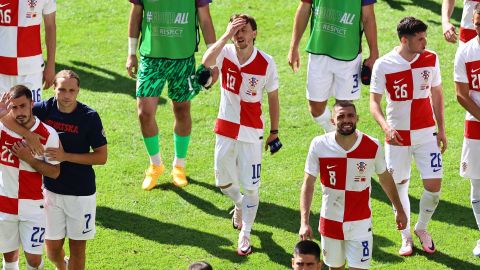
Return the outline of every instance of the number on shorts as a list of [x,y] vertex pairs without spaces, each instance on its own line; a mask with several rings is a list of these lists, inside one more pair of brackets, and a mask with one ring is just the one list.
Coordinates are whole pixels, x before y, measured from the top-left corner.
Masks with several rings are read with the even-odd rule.
[[39,227],[33,227],[33,232],[31,238],[31,242],[38,243],[43,243],[44,241],[45,228]]
[[368,241],[364,241],[362,242],[363,250],[363,255],[364,257],[368,257],[369,255],[369,243]]
[[89,223],[91,219],[91,214],[85,214],[84,216],[86,220],[86,229],[89,229]]
[[330,183],[333,186],[337,185],[336,184],[336,172],[334,171],[329,171]]
[[252,180],[254,180],[260,178],[261,164],[252,164]]
[[354,74],[353,77],[354,83],[353,88],[358,88],[359,84],[358,78],[358,74]]
[[442,166],[441,154],[439,153],[431,153],[430,155],[432,158],[431,163],[431,167],[434,168],[441,168]]

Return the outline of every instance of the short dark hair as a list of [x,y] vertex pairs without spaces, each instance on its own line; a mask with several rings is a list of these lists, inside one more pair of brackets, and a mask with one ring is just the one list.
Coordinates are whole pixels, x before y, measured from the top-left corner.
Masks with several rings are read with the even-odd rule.
[[213,270],[212,266],[207,262],[203,261],[198,261],[200,262],[195,262],[191,264],[190,265],[188,269],[189,270]]
[[78,75],[78,74],[71,70],[62,70],[56,74],[54,78],[54,82],[53,83],[55,88],[57,85],[57,80],[60,78],[69,79],[67,78],[72,78],[76,80],[77,82],[78,87],[80,87],[80,79]]
[[417,33],[426,32],[428,27],[424,22],[414,17],[409,16],[404,18],[398,23],[397,28],[397,33],[400,40],[403,36],[412,36],[416,34]]
[[480,14],[480,3],[477,3],[474,8],[473,13],[473,15]]
[[294,250],[294,256],[302,254],[303,255],[313,255],[317,261],[320,261],[320,249],[319,245],[315,242],[310,240],[302,240],[295,245]]
[[[246,24],[250,24],[252,28],[253,31],[256,31],[257,29],[257,24],[255,19],[251,16],[247,14],[235,14],[230,17],[229,22],[231,22],[235,19],[237,18],[241,18],[245,20],[246,22]],[[254,43],[255,43],[255,38],[253,39]]]
[[23,85],[15,85],[17,86],[13,86],[9,91],[10,97],[13,99],[19,98],[23,96],[25,96],[28,100],[32,101],[32,93],[30,89]]
[[350,101],[346,100],[340,100],[338,101],[334,104],[333,109],[335,109],[337,107],[343,108],[352,107],[354,109],[355,113],[357,112],[356,109],[356,107],[354,103]]

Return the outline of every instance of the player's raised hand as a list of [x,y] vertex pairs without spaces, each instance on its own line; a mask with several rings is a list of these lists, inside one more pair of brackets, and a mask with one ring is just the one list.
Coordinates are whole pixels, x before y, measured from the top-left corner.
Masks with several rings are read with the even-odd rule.
[[298,48],[292,48],[291,46],[289,51],[288,58],[288,62],[290,66],[295,73],[300,69],[300,58]]
[[138,70],[138,60],[136,55],[128,55],[126,63],[126,68],[128,73],[131,78],[136,79],[136,75]]
[[66,160],[66,155],[65,150],[64,152],[61,142],[58,148],[52,148],[50,147],[46,149],[46,157],[53,161],[57,161],[62,162]]
[[407,227],[408,219],[402,208],[400,211],[395,211],[395,215],[397,227],[397,230],[403,230]]
[[392,145],[402,146],[403,144],[400,142],[404,140],[403,139],[398,132],[394,129],[390,127],[388,127],[385,133],[387,142]]
[[457,39],[457,35],[456,30],[454,25],[453,25],[449,22],[444,22],[443,24],[442,22],[442,27],[445,40],[452,43],[456,43]]
[[9,113],[10,109],[11,109],[10,104],[11,97],[10,96],[8,92],[5,92],[1,94],[0,99],[0,118],[2,118]]
[[444,131],[440,132],[438,132],[436,138],[437,136],[437,143],[439,147],[440,149],[441,147],[441,153],[443,154],[447,148],[447,140],[446,135]]
[[310,225],[308,224],[302,224],[299,231],[299,235],[301,240],[312,240],[314,239],[313,234],[313,232]]
[[225,34],[230,39],[244,26],[246,25],[246,20],[240,17],[237,17],[227,25],[227,28]]
[[44,151],[43,145],[42,145],[41,141],[46,139],[38,134],[32,132],[28,132],[26,136],[24,136],[25,139],[27,143],[28,148],[32,151],[31,152],[37,155],[43,155]]

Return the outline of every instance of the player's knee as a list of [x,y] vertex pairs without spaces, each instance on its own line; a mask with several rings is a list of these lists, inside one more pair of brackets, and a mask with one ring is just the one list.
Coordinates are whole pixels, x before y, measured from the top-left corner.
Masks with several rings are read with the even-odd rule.
[[427,191],[435,193],[436,192],[440,192],[441,188],[441,179],[430,179],[424,181],[424,189]]
[[40,267],[42,263],[42,259],[41,255],[29,255],[31,256],[27,256],[26,260],[28,265],[32,268],[35,269],[39,268],[39,265]]
[[244,191],[244,195],[249,196],[258,196],[258,189],[245,189]]
[[221,190],[226,189],[232,186],[232,183],[229,184],[220,186],[216,186],[221,189]]
[[155,121],[155,111],[153,111],[142,109],[138,109],[138,116],[141,123],[147,123],[145,122]]

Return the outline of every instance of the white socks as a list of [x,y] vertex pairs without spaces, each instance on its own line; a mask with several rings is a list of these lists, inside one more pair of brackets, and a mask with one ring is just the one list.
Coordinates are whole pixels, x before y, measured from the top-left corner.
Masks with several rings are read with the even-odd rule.
[[401,231],[402,237],[403,238],[411,238],[412,236],[410,230],[410,203],[408,193],[409,185],[409,181],[405,182],[407,183],[401,184],[396,184],[398,195],[403,207],[405,213],[407,217],[407,225],[405,229]]
[[325,132],[330,132],[335,130],[335,126],[332,124],[331,119],[331,113],[327,106],[324,112],[322,115],[313,118],[315,122],[319,125],[324,128]]
[[415,226],[415,230],[426,230],[428,224],[439,202],[440,192],[430,192],[426,190],[425,189],[420,200],[420,204],[419,215],[418,220]]
[[3,260],[3,266],[2,270],[19,270],[19,261],[11,262],[6,262],[4,258]]
[[240,192],[240,189],[238,185],[234,183],[232,185],[227,188],[221,188],[221,192],[229,197],[234,203],[237,208],[241,209],[242,207],[242,200],[243,196]]
[[160,153],[158,153],[152,156],[150,156],[150,163],[155,165],[159,166],[163,163],[162,162],[161,158]]
[[173,166],[185,167],[185,158],[179,158],[175,157],[173,162]]
[[474,215],[478,227],[480,230],[480,179],[471,179],[471,203]]
[[26,263],[26,270],[43,270],[44,268],[44,263],[43,258],[39,266],[37,267],[36,268],[29,265],[27,261]]
[[245,190],[245,193],[243,197],[242,204],[242,227],[241,231],[240,236],[245,236],[250,238],[250,234],[256,215],[259,203],[259,197],[258,190]]

